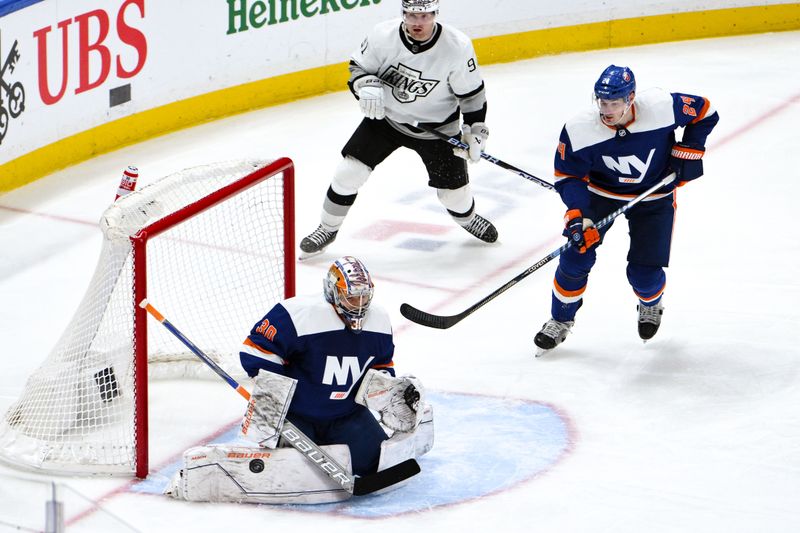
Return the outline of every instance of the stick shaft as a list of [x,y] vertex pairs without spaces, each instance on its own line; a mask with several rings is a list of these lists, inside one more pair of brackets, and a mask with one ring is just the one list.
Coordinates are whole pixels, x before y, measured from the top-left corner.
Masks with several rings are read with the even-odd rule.
[[[455,315],[447,316],[435,315],[418,309],[408,304],[402,304],[400,309],[401,313],[405,318],[421,325],[438,329],[446,329],[456,324],[482,307],[561,254],[573,245],[570,240],[563,245],[535,263],[499,288],[465,310]],[[594,227],[601,229],[660,188],[669,184],[675,179],[676,174],[672,173],[598,222]]]
[[[555,191],[554,185],[523,170],[487,153],[483,152],[481,158],[512,172],[547,189]],[[424,124],[418,123],[416,127],[434,135],[441,139],[458,148],[466,150],[469,148],[467,144],[455,138],[449,136],[436,129]]]

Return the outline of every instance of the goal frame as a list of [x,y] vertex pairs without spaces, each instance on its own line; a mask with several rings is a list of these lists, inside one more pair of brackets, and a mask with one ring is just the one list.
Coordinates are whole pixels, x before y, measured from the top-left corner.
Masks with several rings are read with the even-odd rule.
[[148,325],[147,312],[137,305],[147,296],[147,247],[148,241],[169,229],[191,218],[262,181],[278,174],[283,174],[284,258],[284,298],[295,296],[295,267],[294,236],[295,217],[294,208],[294,165],[291,159],[283,157],[181,209],[174,212],[150,224],[131,237],[133,272],[134,318],[133,336],[135,377],[134,386],[136,391],[134,413],[136,477],[145,479],[149,472],[148,364]]

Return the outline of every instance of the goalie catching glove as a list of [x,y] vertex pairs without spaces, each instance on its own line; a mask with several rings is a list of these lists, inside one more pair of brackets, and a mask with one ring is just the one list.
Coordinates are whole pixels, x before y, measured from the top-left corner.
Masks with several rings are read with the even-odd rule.
[[480,161],[481,155],[485,150],[489,132],[488,128],[484,122],[477,122],[471,125],[463,124],[461,134],[461,141],[469,147],[467,149],[457,148],[453,148],[453,153],[457,156],[474,163]]
[[362,112],[366,118],[379,120],[385,117],[383,82],[377,77],[373,75],[369,75],[357,79],[353,84],[353,88],[358,97],[360,107]]
[[379,413],[381,423],[388,428],[396,431],[407,432],[413,431],[419,424],[421,419],[424,405],[424,389],[420,381],[413,376],[394,377],[386,373],[370,369],[366,374],[357,392],[355,402]]
[[257,442],[260,446],[273,449],[277,447],[286,416],[297,384],[297,380],[267,371],[261,370],[254,379],[255,385],[251,395],[241,428],[242,436],[250,441]]

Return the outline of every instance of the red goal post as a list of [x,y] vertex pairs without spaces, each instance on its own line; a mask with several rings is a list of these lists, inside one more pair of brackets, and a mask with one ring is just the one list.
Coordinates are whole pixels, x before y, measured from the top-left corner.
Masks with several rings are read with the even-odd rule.
[[195,377],[207,371],[181,344],[158,328],[149,328],[146,312],[135,304],[149,296],[190,332],[198,345],[228,371],[238,371],[238,347],[254,323],[279,300],[295,295],[294,221],[294,165],[288,157],[272,161],[238,160],[192,168],[172,174],[117,200],[104,213],[100,223],[104,235],[103,248],[92,280],[76,313],[52,352],[27,382],[21,396],[0,421],[0,459],[15,466],[54,473],[125,474],[146,477],[149,471],[148,382],[156,374],[172,377]]

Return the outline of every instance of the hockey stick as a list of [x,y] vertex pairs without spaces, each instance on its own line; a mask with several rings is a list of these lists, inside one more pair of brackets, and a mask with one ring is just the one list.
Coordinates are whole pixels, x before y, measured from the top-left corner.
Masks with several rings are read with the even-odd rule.
[[[356,496],[368,494],[395,484],[413,476],[421,471],[416,459],[409,459],[391,467],[370,475],[356,477],[348,473],[344,467],[332,458],[292,423],[286,420],[281,431],[281,436],[331,479],[340,484],[343,489]],[[182,333],[144,298],[139,305],[158,321],[245,399],[250,401],[250,393]]]
[[[514,166],[484,152],[481,152],[481,158],[486,160],[503,168],[511,171],[522,177],[531,181],[547,189],[555,191],[554,185],[542,179],[532,175]],[[449,136],[436,129],[421,123],[416,123],[414,126],[434,135],[443,140],[456,147],[464,150],[468,150],[468,145],[457,139]]]
[[[450,328],[485,305],[552,260],[571,247],[572,243],[568,242],[537,262],[496,290],[459,314],[448,316],[435,315],[415,308],[409,304],[403,303],[400,309],[402,315],[409,320],[418,324],[432,328],[443,329]],[[671,173],[660,181],[618,209],[602,219],[594,226],[598,229],[603,228],[620,215],[660,188],[672,182],[675,178],[675,174]]]

